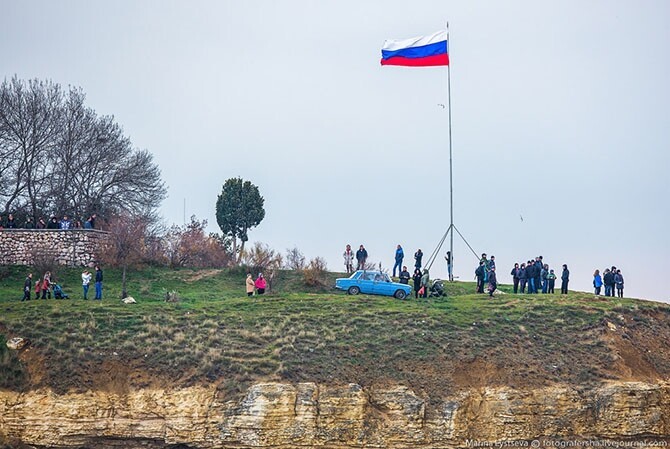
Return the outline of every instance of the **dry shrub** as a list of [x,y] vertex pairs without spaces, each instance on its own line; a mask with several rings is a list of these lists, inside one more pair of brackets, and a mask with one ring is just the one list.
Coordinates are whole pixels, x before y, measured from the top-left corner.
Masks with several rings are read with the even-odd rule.
[[260,242],[256,242],[251,249],[245,249],[242,253],[242,262],[254,273],[263,273],[268,285],[268,289],[271,290],[274,278],[282,266],[283,259],[281,255],[272,249],[266,244]]
[[38,279],[42,276],[47,272],[51,272],[52,276],[52,279],[55,279],[58,265],[58,263],[54,255],[42,249],[35,249],[31,251],[31,256],[33,261],[34,271],[36,273],[34,279]]
[[182,226],[172,226],[164,237],[165,255],[171,268],[183,267],[206,268],[222,267],[230,265],[232,258],[226,241],[215,234],[206,235],[207,220],[198,221],[193,215],[189,224]]
[[306,259],[302,252],[296,247],[291,249],[287,249],[286,254],[286,268],[290,270],[304,270],[305,266]]
[[309,261],[308,267],[303,270],[304,277],[304,281],[306,285],[314,287],[322,287],[326,286],[327,282],[327,267],[326,263],[324,259],[320,257],[317,257]]

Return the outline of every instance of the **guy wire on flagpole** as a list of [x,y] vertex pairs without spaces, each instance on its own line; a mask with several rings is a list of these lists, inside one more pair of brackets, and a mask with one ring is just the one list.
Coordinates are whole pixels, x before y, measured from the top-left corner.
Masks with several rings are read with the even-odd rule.
[[[456,231],[477,258],[477,254],[460,232],[456,228],[454,223],[453,202],[453,173],[452,150],[452,131],[451,108],[450,70],[451,64],[451,59],[450,57],[447,66],[447,88],[448,98],[447,102],[448,108],[448,134],[449,156],[450,192],[450,224],[447,230],[428,260],[427,267],[429,270],[435,261],[447,235],[450,235],[450,257],[451,271],[448,275],[449,281],[453,281],[454,253],[453,240],[454,242],[454,231]],[[449,35],[449,22],[446,22],[447,42],[448,47],[450,42]],[[449,48],[446,53],[450,54]]]

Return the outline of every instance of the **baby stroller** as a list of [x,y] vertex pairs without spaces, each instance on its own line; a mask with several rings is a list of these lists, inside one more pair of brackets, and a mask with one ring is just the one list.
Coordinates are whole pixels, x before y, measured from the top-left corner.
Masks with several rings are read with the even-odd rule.
[[66,294],[64,292],[59,284],[55,284],[53,288],[53,292],[55,300],[56,299],[69,299],[69,296]]
[[444,288],[443,281],[439,279],[435,279],[437,280],[434,280],[432,285],[430,288],[430,297],[439,297],[446,296],[445,290]]

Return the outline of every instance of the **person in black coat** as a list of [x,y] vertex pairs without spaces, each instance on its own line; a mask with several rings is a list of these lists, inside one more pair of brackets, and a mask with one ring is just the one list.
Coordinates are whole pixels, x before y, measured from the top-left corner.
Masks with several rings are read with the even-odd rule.
[[518,271],[518,275],[520,286],[520,293],[524,294],[525,292],[527,280],[527,271],[526,264],[522,263]]
[[561,287],[561,294],[567,294],[568,292],[569,272],[568,268],[566,264],[563,264],[563,271],[561,277],[562,282]]
[[32,273],[28,273],[28,274],[24,282],[23,294],[23,298],[21,299],[22,303],[24,301],[30,300],[30,298],[32,287]]
[[485,264],[484,260],[480,260],[478,268],[475,271],[475,275],[477,282],[477,293],[484,293],[484,287],[486,271]]
[[418,293],[421,287],[421,282],[422,274],[420,270],[421,269],[416,268],[412,277],[413,281],[414,288],[415,294],[415,299],[418,299]]
[[356,257],[358,264],[357,270],[365,270],[365,265],[368,257],[368,253],[367,251],[362,244],[361,244],[359,248],[356,253]]
[[518,274],[520,269],[518,263],[515,263],[514,267],[513,268],[510,273],[510,274],[513,278],[513,291],[516,295],[517,292],[518,294],[519,280]]

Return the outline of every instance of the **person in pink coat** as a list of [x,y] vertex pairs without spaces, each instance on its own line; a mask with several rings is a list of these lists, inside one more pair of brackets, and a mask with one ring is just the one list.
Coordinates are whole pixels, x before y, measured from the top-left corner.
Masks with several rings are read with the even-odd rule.
[[262,274],[263,273],[259,273],[258,277],[255,282],[255,286],[256,288],[257,294],[261,295],[264,294],[266,287],[266,281]]

